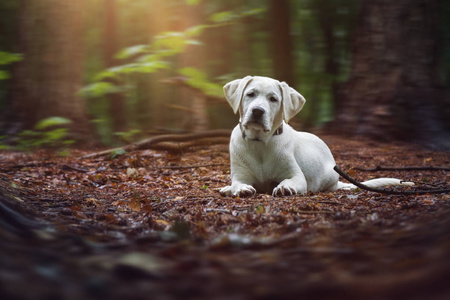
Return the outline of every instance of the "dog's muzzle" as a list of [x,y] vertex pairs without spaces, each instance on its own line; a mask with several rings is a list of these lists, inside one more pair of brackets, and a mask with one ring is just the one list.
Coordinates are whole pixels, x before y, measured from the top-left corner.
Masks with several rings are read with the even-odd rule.
[[[281,124],[281,125],[273,134],[273,136],[280,135],[283,133],[283,124]],[[239,126],[242,134],[242,137],[245,141],[246,137],[246,136],[244,127],[241,122],[239,122]],[[261,140],[257,140],[255,141],[259,141]]]

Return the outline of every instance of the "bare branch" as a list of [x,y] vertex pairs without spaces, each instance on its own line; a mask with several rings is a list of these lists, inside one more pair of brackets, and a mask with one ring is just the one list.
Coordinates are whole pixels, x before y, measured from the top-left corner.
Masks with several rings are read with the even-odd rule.
[[378,171],[442,171],[450,171],[450,167],[446,167],[426,166],[419,166],[399,167],[387,167],[377,166],[373,168],[368,168],[354,167],[353,169],[361,171],[371,171],[369,172]]
[[[129,152],[130,151],[146,149],[151,149],[166,150],[177,151],[200,144],[195,141],[202,139],[224,137],[228,138],[225,142],[228,142],[231,134],[231,130],[212,130],[203,132],[184,134],[172,134],[155,136],[126,146],[106,150],[82,156],[81,158],[89,158],[108,155],[121,150]],[[173,143],[171,144],[164,142],[186,142],[185,146]],[[204,141],[201,145],[208,144],[208,141]],[[220,143],[224,142],[222,139]]]
[[430,194],[449,193],[450,189],[428,190],[406,191],[400,191],[381,189],[369,187],[357,181],[344,172],[336,165],[334,168],[335,171],[344,178],[356,186],[364,190],[367,190],[373,192],[386,194],[399,195],[411,195]]

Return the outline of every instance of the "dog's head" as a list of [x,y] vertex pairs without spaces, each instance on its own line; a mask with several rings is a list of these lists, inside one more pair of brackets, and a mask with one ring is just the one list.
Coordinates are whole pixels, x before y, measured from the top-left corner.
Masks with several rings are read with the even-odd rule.
[[224,86],[224,92],[227,99],[235,114],[239,111],[241,127],[244,138],[250,140],[267,141],[277,130],[282,124],[283,120],[287,122],[301,110],[305,102],[305,100],[303,96],[285,83],[267,77],[251,76],[247,76],[244,78],[235,80],[228,83]]

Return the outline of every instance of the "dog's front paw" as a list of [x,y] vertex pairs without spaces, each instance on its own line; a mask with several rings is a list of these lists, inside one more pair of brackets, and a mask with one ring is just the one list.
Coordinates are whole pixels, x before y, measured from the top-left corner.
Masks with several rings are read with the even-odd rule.
[[256,189],[251,186],[252,185],[242,184],[238,184],[240,185],[232,186],[227,186],[223,188],[219,191],[222,196],[231,196],[248,197],[253,195],[256,194]]
[[227,186],[223,188],[219,191],[222,196],[231,196],[232,194],[231,190],[231,186]]
[[241,197],[247,197],[252,196],[256,194],[256,190],[253,186],[245,184],[240,184],[233,193],[233,195]]
[[296,187],[295,186],[291,180],[287,179],[281,182],[276,188],[274,188],[272,195],[275,196],[287,196],[306,193],[306,187],[305,189]]

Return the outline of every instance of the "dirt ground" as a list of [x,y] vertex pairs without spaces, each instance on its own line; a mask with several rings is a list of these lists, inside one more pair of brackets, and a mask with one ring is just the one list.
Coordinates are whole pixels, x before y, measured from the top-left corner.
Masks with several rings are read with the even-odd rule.
[[[89,152],[72,150],[68,157],[45,151],[31,153],[0,151],[0,193],[3,206],[0,215],[0,299],[292,299],[450,299],[450,197],[449,193],[416,195],[388,195],[359,190],[332,192],[283,197],[259,194],[251,198],[222,197],[217,190],[229,183],[229,157],[227,144],[195,148],[179,153],[150,150],[135,151],[113,158],[109,156],[86,159],[79,158]],[[387,144],[325,136],[339,166],[358,180],[380,177],[395,177],[416,182],[416,186],[401,188],[405,190],[429,190],[449,188],[450,171],[440,170],[359,171],[354,168],[422,166],[450,167],[450,154],[420,149],[415,145]],[[10,212],[8,207],[19,213]]]

